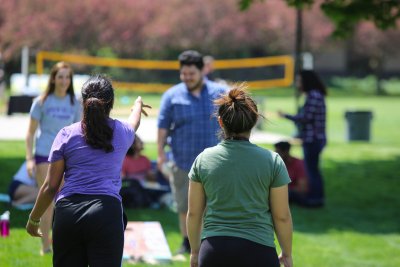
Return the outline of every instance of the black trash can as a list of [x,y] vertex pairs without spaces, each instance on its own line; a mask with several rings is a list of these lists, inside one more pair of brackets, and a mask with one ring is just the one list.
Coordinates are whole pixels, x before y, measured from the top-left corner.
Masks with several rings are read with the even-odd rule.
[[345,116],[347,124],[347,140],[350,141],[369,141],[370,139],[370,129],[371,121],[373,116],[371,111],[346,111]]
[[33,100],[35,96],[24,95],[20,95],[18,96],[10,96],[8,104],[8,108],[7,115],[11,115],[14,113],[29,113]]

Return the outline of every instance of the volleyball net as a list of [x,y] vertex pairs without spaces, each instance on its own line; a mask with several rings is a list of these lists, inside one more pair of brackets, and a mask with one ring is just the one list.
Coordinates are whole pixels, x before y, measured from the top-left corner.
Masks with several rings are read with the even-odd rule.
[[[179,62],[176,60],[153,60],[131,59],[122,59],[81,55],[46,51],[39,51],[36,56],[36,71],[38,75],[44,74],[56,61],[64,61],[70,63],[73,67],[76,73],[83,74],[104,73],[110,76],[116,89],[122,89],[134,91],[155,92],[163,92],[173,85],[179,82],[179,76],[177,73],[179,69]],[[242,82],[246,82],[250,90],[254,90],[281,87],[287,87],[292,85],[294,77],[294,65],[292,56],[283,55],[279,56],[252,58],[215,60],[213,65],[214,69],[213,76],[230,83]]]

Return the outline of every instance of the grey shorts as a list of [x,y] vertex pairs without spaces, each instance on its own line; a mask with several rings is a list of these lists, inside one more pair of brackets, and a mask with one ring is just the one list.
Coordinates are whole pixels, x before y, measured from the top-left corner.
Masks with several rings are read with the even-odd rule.
[[189,183],[188,172],[181,169],[174,164],[172,167],[171,183],[171,187],[174,198],[176,203],[177,211],[177,212],[182,213],[186,213],[188,209],[188,189]]

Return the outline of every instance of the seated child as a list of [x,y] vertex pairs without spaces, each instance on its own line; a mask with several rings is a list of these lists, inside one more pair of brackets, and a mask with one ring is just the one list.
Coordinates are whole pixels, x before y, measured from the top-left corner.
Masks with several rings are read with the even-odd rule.
[[285,141],[282,141],[275,144],[275,151],[280,155],[284,162],[288,171],[289,176],[292,181],[288,186],[289,192],[289,201],[292,203],[296,203],[302,205],[306,205],[307,196],[308,188],[308,179],[305,168],[304,161],[295,157],[293,157],[290,153],[291,144]]
[[129,208],[158,207],[159,205],[159,199],[164,193],[169,191],[169,187],[159,181],[159,175],[153,167],[154,164],[145,156],[141,154],[144,148],[143,143],[139,136],[136,136],[134,142],[127,152],[127,154],[123,162],[121,174],[122,180],[122,186],[120,194],[121,194],[124,206]]
[[21,166],[18,171],[14,176],[12,181],[9,186],[9,194],[12,206],[17,206],[25,204],[33,204],[37,197],[39,189],[37,186],[35,178],[29,176],[26,165],[25,161]]
[[129,180],[134,179],[138,181],[142,181],[146,180],[151,181],[155,181],[155,175],[152,170],[151,161],[145,156],[141,154],[144,148],[143,143],[139,136],[136,135],[133,145],[128,149],[127,154],[123,162],[122,169],[122,179],[127,179]]

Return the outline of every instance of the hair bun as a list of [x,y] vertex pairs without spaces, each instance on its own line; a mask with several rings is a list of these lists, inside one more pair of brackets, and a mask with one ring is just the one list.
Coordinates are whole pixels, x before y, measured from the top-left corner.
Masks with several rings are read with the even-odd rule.
[[236,103],[238,99],[237,100],[238,95],[235,89],[231,90],[230,90],[228,95],[231,103]]

